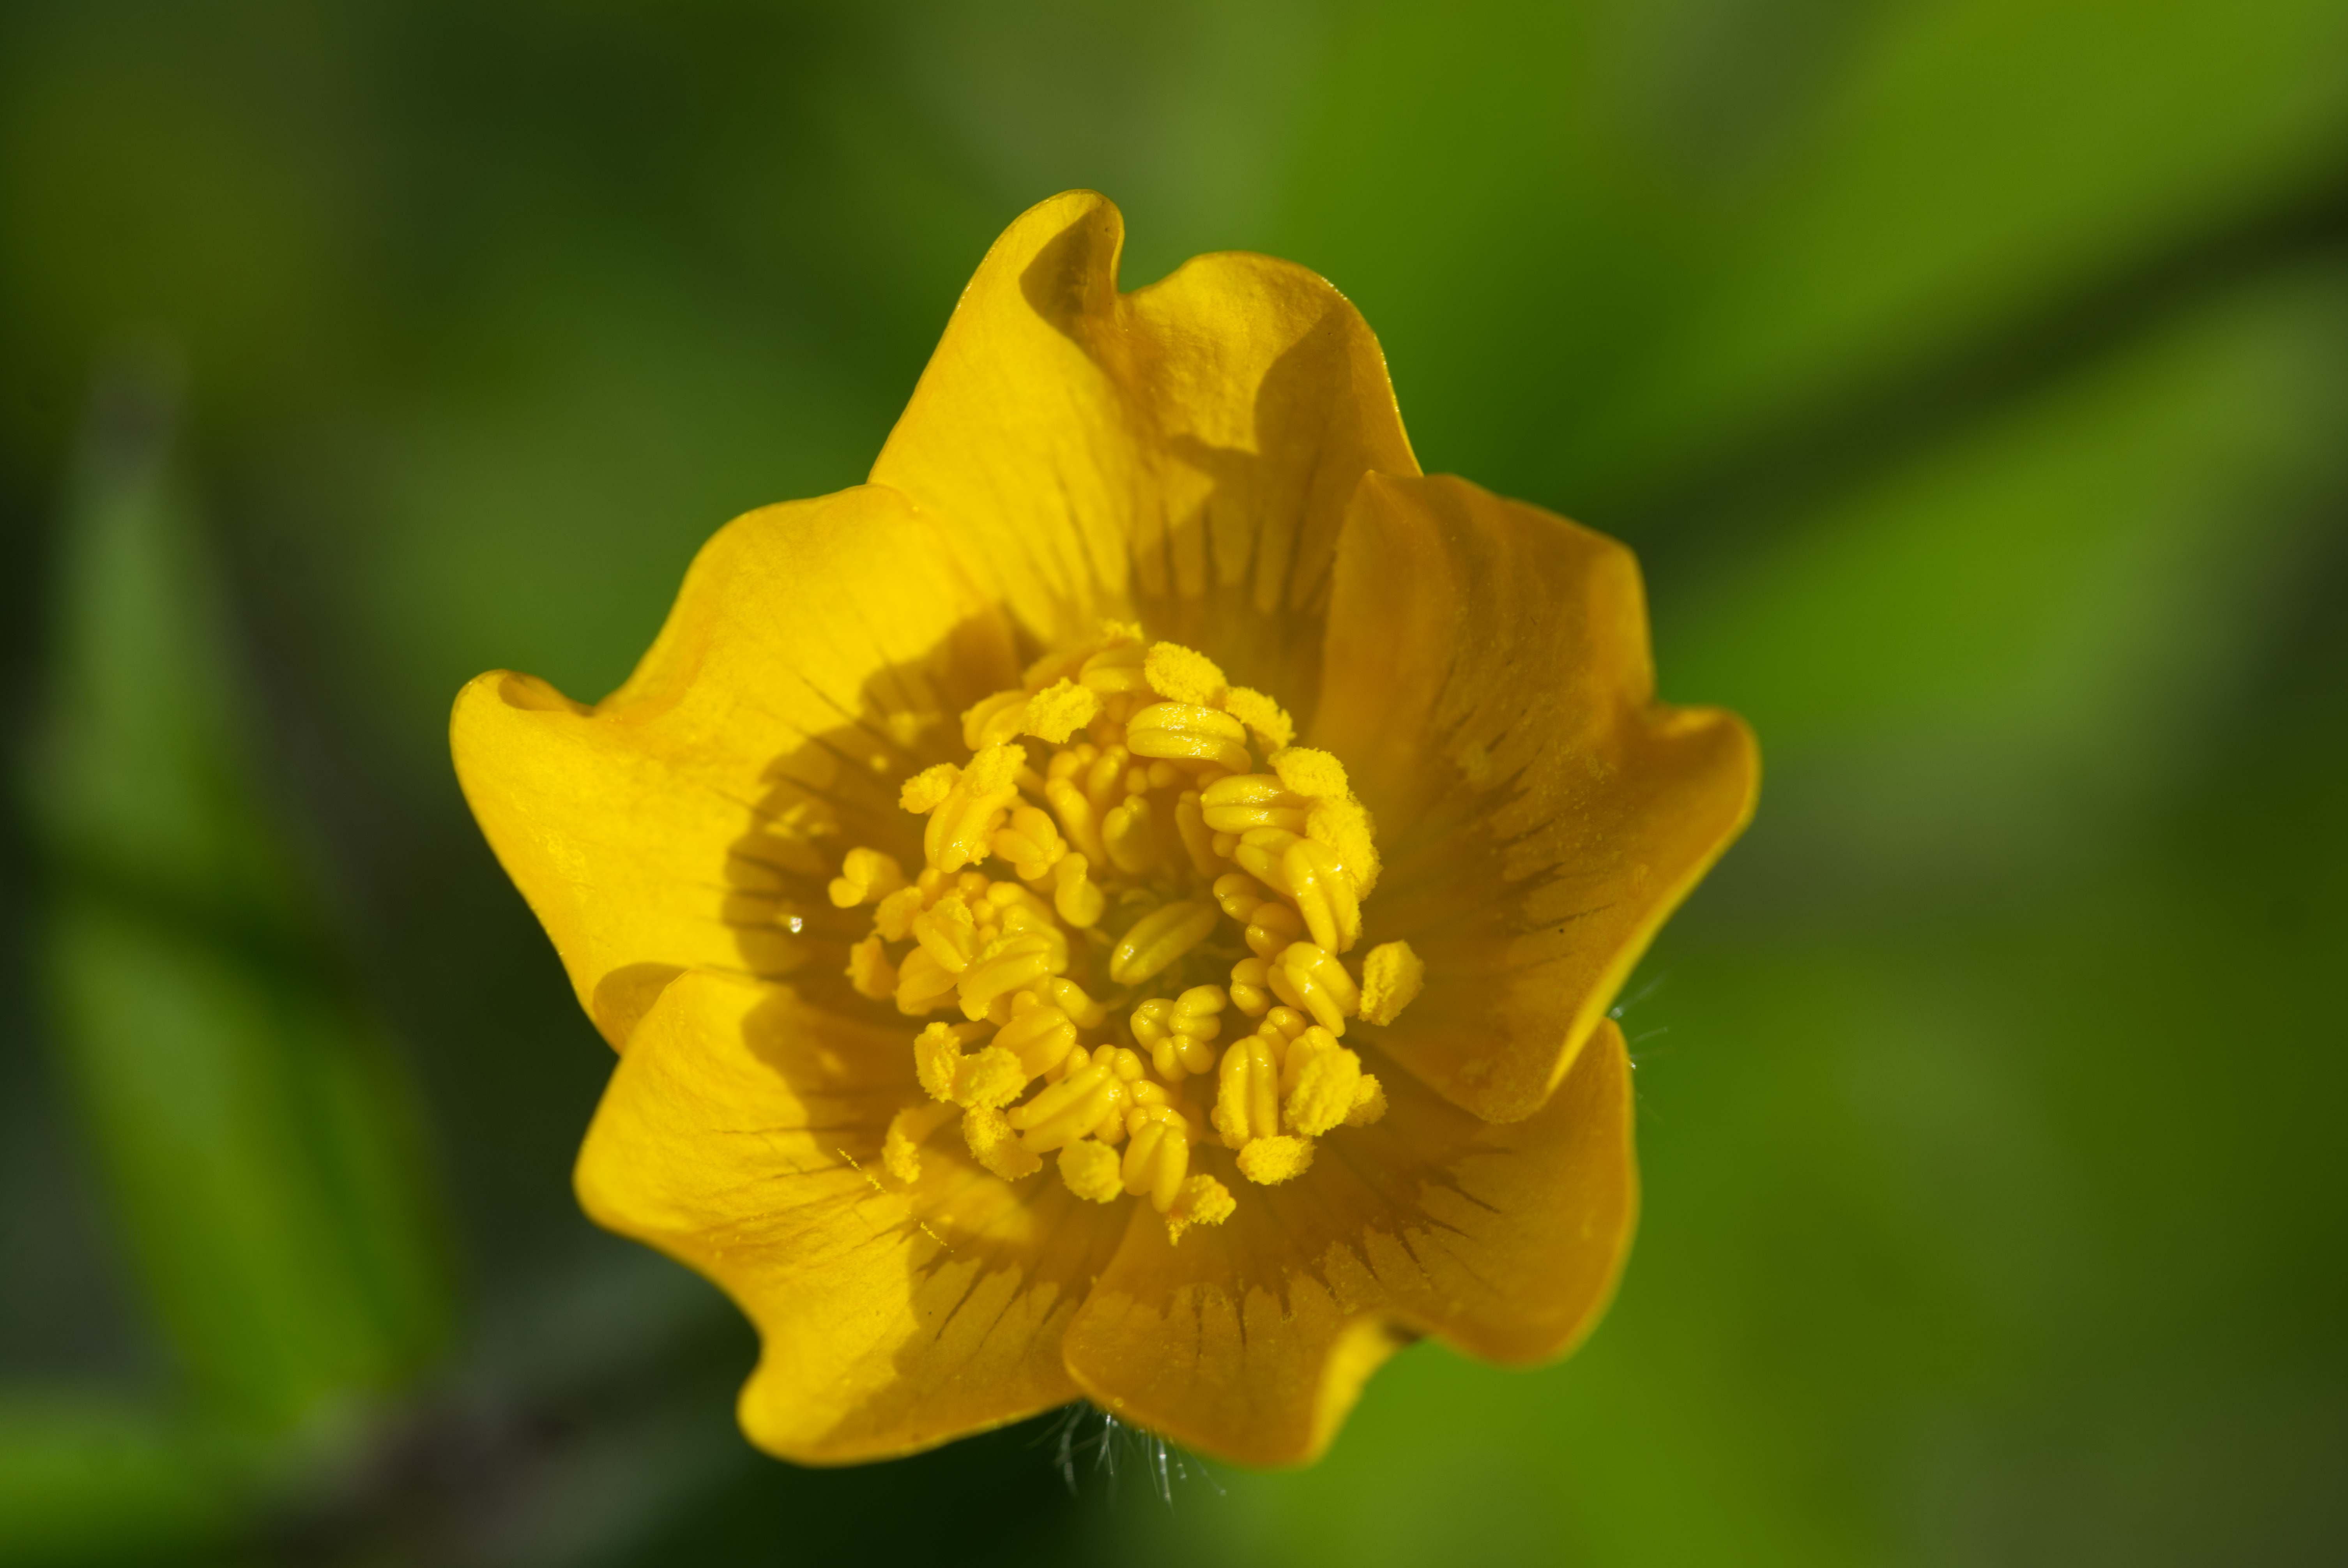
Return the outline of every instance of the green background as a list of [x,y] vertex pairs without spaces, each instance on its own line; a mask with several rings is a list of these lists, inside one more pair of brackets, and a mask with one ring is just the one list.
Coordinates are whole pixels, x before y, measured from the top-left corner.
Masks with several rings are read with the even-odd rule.
[[[2348,1557],[2348,5],[2284,0],[1690,0],[806,5],[613,0],[22,0],[0,12],[0,692],[8,750],[0,878],[0,1561],[497,1565],[864,1561],[1612,1564],[2335,1563]],[[1380,1373],[1328,1460],[1306,1473],[1189,1479],[1162,1505],[1138,1464],[1063,1488],[1047,1423],[859,1471],[802,1472],[752,1454],[730,1421],[751,1338],[710,1288],[576,1215],[568,1165],[610,1061],[458,800],[444,751],[447,702],[467,676],[507,665],[592,697],[627,671],[697,543],[731,514],[859,481],[985,244],[1030,201],[1083,184],[1124,206],[1130,285],[1208,249],[1262,249],[1328,275],[1380,332],[1420,459],[1631,539],[1647,564],[1664,694],[1738,707],[1760,732],[1769,771],[1757,825],[1676,921],[1632,986],[1646,1211],[1622,1297],[1586,1351],[1546,1372],[1499,1373],[1424,1344]]]

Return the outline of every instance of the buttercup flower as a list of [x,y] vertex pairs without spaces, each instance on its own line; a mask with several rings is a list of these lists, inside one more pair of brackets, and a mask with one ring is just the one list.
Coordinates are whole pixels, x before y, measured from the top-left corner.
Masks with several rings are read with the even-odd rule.
[[468,799],[620,1060],[579,1159],[577,1190],[593,1218],[701,1269],[751,1316],[765,1348],[739,1406],[752,1440],[788,1459],[829,1463],[903,1454],[1079,1398],[1208,1453],[1271,1465],[1316,1457],[1379,1362],[1420,1333],[1501,1363],[1553,1358],[1587,1331],[1619,1275],[1636,1207],[1627,1058],[1607,1008],[1656,927],[1748,818],[1758,766],[1748,732],[1730,714],[1655,704],[1639,576],[1622,547],[1549,514],[1416,469],[1373,336],[1345,300],[1304,270],[1254,254],[1210,255],[1130,295],[1115,287],[1121,220],[1105,199],[1075,192],[1031,210],[986,256],[866,486],[737,518],[700,552],[664,629],[626,684],[591,708],[525,675],[483,675],[458,701],[454,751]]

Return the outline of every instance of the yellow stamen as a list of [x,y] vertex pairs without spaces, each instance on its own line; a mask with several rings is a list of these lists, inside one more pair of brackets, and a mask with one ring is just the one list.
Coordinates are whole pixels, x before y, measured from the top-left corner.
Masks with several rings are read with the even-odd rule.
[[1294,907],[1276,899],[1265,899],[1252,911],[1243,933],[1243,938],[1250,949],[1260,958],[1269,960],[1306,932],[1305,921]]
[[1062,1009],[1038,1001],[1031,993],[1017,999],[1030,1004],[1022,1009],[1015,1003],[1013,1017],[994,1037],[994,1043],[1015,1053],[1026,1076],[1036,1077],[1057,1066],[1076,1044],[1076,1027]]
[[1262,1018],[1272,1006],[1272,999],[1267,993],[1269,983],[1269,966],[1261,957],[1240,960],[1233,966],[1228,993],[1233,1006],[1251,1018]]
[[1035,807],[1023,805],[1011,812],[1007,825],[997,831],[994,843],[994,856],[1010,862],[1021,881],[1034,882],[1044,878],[1066,852],[1066,845],[1049,814]]
[[1268,753],[1285,748],[1293,741],[1294,726],[1288,714],[1265,694],[1247,688],[1234,687],[1225,695],[1223,709],[1247,727],[1257,744]]
[[1227,1189],[1213,1176],[1202,1173],[1189,1176],[1173,1204],[1165,1211],[1170,1242],[1179,1243],[1184,1231],[1193,1225],[1220,1225],[1236,1210],[1236,1203]]
[[1110,979],[1122,986],[1137,985],[1159,973],[1206,938],[1217,924],[1218,913],[1213,905],[1197,900],[1181,900],[1167,904],[1137,921],[1113,950],[1109,965]]
[[983,1168],[1005,1181],[1020,1181],[1041,1169],[1041,1158],[1022,1145],[1001,1109],[979,1108],[967,1112],[963,1119],[965,1142],[973,1155]]
[[1245,745],[1246,731],[1242,723],[1221,712],[1195,704],[1168,702],[1154,704],[1138,711],[1128,723],[1128,743],[1136,754],[1178,762],[1209,763],[1231,772],[1242,772],[1253,764]]
[[1102,844],[1093,805],[1079,786],[1068,778],[1051,778],[1047,783],[1045,794],[1058,818],[1061,830],[1074,845],[1091,860],[1104,862],[1108,858]]
[[884,1168],[900,1182],[910,1184],[918,1180],[920,1168],[919,1147],[932,1133],[955,1116],[959,1108],[950,1103],[907,1106],[895,1114],[885,1135],[883,1155]]
[[875,902],[904,886],[905,879],[900,865],[892,856],[870,848],[860,847],[850,850],[844,860],[840,876],[831,880],[827,890],[829,900],[835,907],[849,908],[865,903]]
[[1144,659],[1145,677],[1149,687],[1162,697],[1186,704],[1220,708],[1229,691],[1221,671],[1202,654],[1172,643],[1160,642],[1150,646]]
[[[1356,973],[1343,959],[1362,935],[1362,901],[1379,874],[1371,823],[1334,756],[1292,743],[1294,725],[1268,695],[1233,686],[1205,655],[1106,622],[1089,642],[1037,660],[1019,688],[982,698],[961,714],[968,763],[935,764],[903,783],[899,804],[923,817],[921,864],[911,872],[876,847],[849,848],[828,890],[835,907],[872,909],[871,932],[849,948],[848,979],[857,992],[918,1017],[951,1004],[965,1021],[927,1023],[913,1040],[916,1073],[929,1100],[898,1112],[884,1140],[881,1165],[901,1184],[920,1179],[925,1140],[959,1112],[971,1160],[1002,1182],[1026,1181],[1052,1153],[1065,1185],[1089,1202],[1146,1196],[1174,1238],[1235,1212],[1233,1191],[1201,1162],[1259,1184],[1292,1180],[1310,1168],[1315,1139],[1375,1122],[1386,1109],[1383,1088],[1339,1038],[1350,1018],[1390,1023],[1423,984],[1423,967],[1404,943],[1375,948]],[[1229,985],[1187,983],[1209,957]],[[1226,1012],[1247,1032],[1221,1047]]]
[[1146,691],[1148,687],[1144,671],[1145,650],[1138,644],[1110,648],[1094,655],[1084,662],[1080,679],[1085,687],[1102,696]]
[[1113,1150],[1099,1143],[1087,1139],[1070,1143],[1060,1150],[1057,1165],[1064,1183],[1079,1197],[1101,1204],[1114,1201],[1123,1191],[1119,1159]]
[[892,994],[898,984],[897,968],[888,959],[882,937],[875,934],[851,946],[846,972],[853,988],[860,995],[875,999],[886,999]]
[[1216,878],[1212,884],[1212,893],[1224,914],[1243,926],[1248,923],[1253,913],[1265,900],[1265,889],[1251,877],[1238,872],[1229,872]]
[[1310,1028],[1290,1044],[1282,1068],[1282,1122],[1288,1131],[1309,1138],[1323,1135],[1344,1121],[1354,1105],[1355,1090],[1362,1076],[1358,1055],[1341,1046],[1324,1028]]
[[1142,876],[1151,869],[1157,858],[1148,795],[1136,794],[1110,809],[1102,822],[1102,838],[1109,858],[1117,869],[1130,876]]
[[1029,697],[1023,710],[1021,732],[1056,745],[1065,743],[1077,730],[1091,723],[1103,711],[1099,693],[1064,678],[1050,688]]
[[1353,884],[1328,846],[1309,839],[1300,839],[1289,845],[1281,856],[1285,886],[1316,944],[1334,952],[1348,951],[1359,936],[1361,920]]
[[1128,1123],[1130,1139],[1120,1170],[1124,1191],[1134,1195],[1148,1194],[1160,1214],[1171,1207],[1189,1172],[1189,1136],[1180,1116],[1169,1109],[1153,1108],[1134,1110]]
[[910,1016],[919,1016],[933,1009],[953,992],[956,976],[942,966],[927,947],[917,947],[900,967],[894,999],[898,1010]]
[[1082,928],[1096,926],[1106,909],[1106,898],[1100,888],[1089,879],[1090,866],[1086,855],[1068,854],[1055,866],[1054,911],[1069,925]]
[[1313,1020],[1334,1035],[1343,1036],[1346,1019],[1358,1009],[1359,989],[1334,954],[1313,943],[1296,942],[1284,948],[1270,967],[1270,982],[1274,993],[1291,1007],[1310,1014]]
[[1014,691],[994,693],[964,712],[961,720],[964,745],[974,753],[987,746],[1012,741],[1021,733],[1022,723],[1028,700],[1025,692]]
[[1279,1133],[1279,1061],[1274,1052],[1274,1041],[1259,1032],[1234,1042],[1222,1057],[1212,1121],[1226,1147],[1237,1150],[1254,1139]]
[[1022,933],[1004,937],[989,946],[983,958],[961,975],[957,987],[964,1016],[973,1020],[986,1017],[997,1000],[1025,990],[1052,973],[1053,944],[1041,934]]
[[1205,822],[1214,832],[1241,834],[1253,827],[1276,826],[1299,835],[1305,831],[1311,801],[1290,791],[1274,774],[1247,774],[1220,779],[1200,794]]
[[1381,1025],[1391,1024],[1423,989],[1425,967],[1406,941],[1393,941],[1373,948],[1365,961],[1359,1010],[1363,1021]]
[[1094,1131],[1110,1117],[1128,1097],[1111,1062],[1098,1060],[1039,1092],[1035,1099],[1007,1113],[1011,1125],[1021,1132],[1023,1144],[1037,1153],[1048,1153]]
[[1277,1184],[1303,1174],[1311,1165],[1315,1149],[1308,1139],[1286,1136],[1258,1138],[1239,1152],[1236,1161],[1241,1172],[1251,1181],[1262,1185]]

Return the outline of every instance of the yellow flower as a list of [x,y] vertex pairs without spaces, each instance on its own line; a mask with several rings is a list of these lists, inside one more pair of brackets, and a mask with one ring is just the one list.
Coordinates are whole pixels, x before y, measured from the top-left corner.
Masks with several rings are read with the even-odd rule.
[[581,1155],[576,1184],[591,1215],[705,1272],[752,1317],[765,1349],[739,1404],[751,1440],[788,1459],[835,1463],[909,1452],[1085,1396],[1127,1420],[1244,1463],[1300,1463],[1321,1453],[1374,1368],[1419,1333],[1507,1364],[1560,1355],[1595,1320],[1618,1276],[1636,1211],[1627,1059],[1608,1006],[1657,926],[1749,817],[1758,763],[1748,732],[1728,713],[1656,705],[1637,568],[1622,547],[1560,518],[1416,468],[1371,333],[1320,278],[1264,256],[1210,255],[1130,295],[1115,287],[1121,220],[1103,198],[1074,192],[1034,208],[988,253],[866,486],[737,518],[703,548],[660,635],[625,686],[590,708],[525,675],[483,675],[458,700],[453,749],[470,804],[620,1060]]

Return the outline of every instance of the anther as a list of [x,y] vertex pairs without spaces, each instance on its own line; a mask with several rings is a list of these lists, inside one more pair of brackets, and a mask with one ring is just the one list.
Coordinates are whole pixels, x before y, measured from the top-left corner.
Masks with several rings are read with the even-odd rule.
[[1228,991],[1232,1005],[1250,1018],[1262,1018],[1273,1003],[1269,993],[1269,965],[1261,957],[1240,960],[1232,968]]
[[1064,1184],[1078,1197],[1103,1204],[1113,1201],[1122,1194],[1120,1162],[1113,1151],[1102,1143],[1087,1139],[1069,1143],[1061,1148],[1057,1164]]
[[965,1112],[963,1122],[965,1142],[973,1155],[983,1168],[1005,1181],[1016,1182],[1040,1170],[1041,1160],[1021,1143],[1002,1110],[982,1106]]
[[1148,690],[1144,670],[1145,650],[1140,644],[1109,648],[1086,660],[1078,678],[1084,686],[1104,696]]
[[1047,780],[1045,794],[1068,841],[1086,856],[1097,862],[1107,859],[1100,838],[1094,806],[1074,780],[1057,777]]
[[1178,900],[1165,905],[1137,921],[1113,950],[1108,965],[1112,982],[1126,986],[1138,985],[1166,968],[1208,937],[1215,925],[1219,915],[1213,905],[1189,900]]
[[1345,1020],[1356,1012],[1359,1002],[1359,989],[1334,954],[1313,943],[1296,942],[1284,948],[1270,967],[1271,989],[1288,1005],[1311,1015],[1312,1020],[1338,1037],[1344,1035]]
[[1348,951],[1359,936],[1361,918],[1354,885],[1327,846],[1309,839],[1298,839],[1287,846],[1281,859],[1286,886],[1315,943],[1334,952]]
[[1082,779],[1085,794],[1097,812],[1106,813],[1128,794],[1121,783],[1129,759],[1128,754],[1123,746],[1111,746],[1105,749]]
[[1310,801],[1288,790],[1275,775],[1249,773],[1221,779],[1201,793],[1206,825],[1216,832],[1242,833],[1256,827],[1278,827],[1298,835],[1305,831]]
[[1257,957],[1269,960],[1307,931],[1306,923],[1296,908],[1277,899],[1265,899],[1252,911],[1242,936],[1247,945]]
[[1044,877],[1066,852],[1066,846],[1050,815],[1035,806],[1022,805],[1011,812],[1007,825],[996,832],[993,845],[995,856],[1011,863],[1015,875],[1025,881],[1037,881]]
[[911,921],[927,908],[931,894],[918,883],[888,895],[880,900],[874,912],[874,933],[886,941],[902,941],[910,933]]
[[1165,1213],[1170,1243],[1179,1243],[1186,1229],[1194,1225],[1220,1225],[1234,1212],[1237,1204],[1230,1193],[1214,1176],[1200,1173],[1189,1176],[1184,1183],[1173,1204]]
[[1381,1025],[1391,1024],[1423,989],[1425,967],[1406,941],[1393,941],[1373,948],[1365,960],[1359,1013],[1364,1021]]
[[1106,898],[1100,888],[1089,879],[1090,862],[1086,855],[1069,854],[1061,858],[1054,867],[1054,909],[1062,920],[1080,929],[1097,925],[1106,908]]
[[949,974],[959,975],[968,968],[979,947],[978,935],[967,907],[957,900],[942,901],[935,908],[913,919],[911,932],[919,942],[921,949]]
[[1023,689],[998,692],[982,700],[962,714],[962,734],[965,747],[974,753],[987,745],[1004,743],[1018,737],[1028,698],[1027,692]]
[[892,994],[898,984],[898,968],[888,959],[882,938],[876,933],[851,946],[846,973],[858,994],[874,999],[885,999]]
[[1252,760],[1245,746],[1246,732],[1242,723],[1220,711],[1193,704],[1169,702],[1152,704],[1136,712],[1128,723],[1127,743],[1136,754],[1171,761],[1207,763],[1235,773],[1247,771]]
[[1023,933],[1001,938],[989,948],[989,955],[959,977],[958,992],[964,1017],[973,1020],[985,1018],[997,1000],[1045,979],[1051,973],[1052,944],[1040,934]]
[[1307,1137],[1320,1137],[1345,1121],[1354,1103],[1356,1088],[1363,1077],[1358,1055],[1339,1044],[1328,1030],[1318,1026],[1309,1029],[1290,1043],[1282,1065],[1282,1122],[1286,1132]]
[[1224,914],[1242,926],[1247,924],[1256,907],[1264,901],[1264,889],[1251,877],[1241,872],[1228,872],[1218,876],[1212,884],[1212,893]]
[[1022,1143],[1034,1153],[1049,1153],[1094,1130],[1120,1098],[1114,1066],[1110,1062],[1097,1061],[1043,1090],[1031,1101],[1008,1112],[1009,1124],[1022,1134]]
[[1013,1051],[1029,1078],[1041,1076],[1060,1063],[1076,1044],[1076,1028],[1062,1009],[1037,1001],[1031,996],[1014,999],[1013,1016],[995,1036],[994,1043]]
[[1055,979],[1043,988],[1043,993],[1050,1003],[1063,1010],[1078,1028],[1086,1030],[1097,1029],[1106,1022],[1108,1016],[1107,1007],[1092,999],[1076,982],[1065,979]]
[[1132,876],[1145,875],[1154,866],[1157,858],[1152,829],[1150,802],[1146,794],[1135,794],[1110,809],[1102,823],[1102,837],[1110,860],[1118,869]]
[[1292,1136],[1277,1135],[1255,1139],[1239,1152],[1237,1162],[1242,1174],[1258,1184],[1276,1184],[1302,1174],[1312,1163],[1315,1148],[1310,1140]]
[[1241,831],[1229,856],[1242,869],[1278,893],[1291,892],[1284,867],[1285,855],[1291,845],[1303,842],[1302,835],[1281,827],[1262,826]]
[[1130,1141],[1121,1166],[1122,1186],[1127,1193],[1137,1195],[1147,1194],[1161,1214],[1172,1207],[1189,1171],[1189,1136],[1180,1116],[1169,1109],[1138,1109],[1130,1113],[1128,1125]]
[[925,1027],[913,1041],[917,1077],[922,1088],[936,1101],[953,1101],[964,1057],[963,1048],[982,1032],[977,1026],[932,1023]]
[[931,811],[924,835],[924,856],[930,866],[950,874],[984,856],[995,828],[1016,798],[1015,774],[1025,766],[1024,748],[1008,743],[990,745],[978,752],[944,798]]
[[935,1131],[960,1112],[960,1108],[950,1102],[933,1102],[905,1107],[898,1112],[892,1119],[884,1138],[883,1163],[890,1174],[907,1185],[918,1180],[920,1166],[919,1147]]
[[955,990],[956,975],[941,965],[927,947],[917,947],[900,966],[893,1000],[901,1012],[910,1016],[919,1016],[940,1005]]
[[1279,1133],[1278,1062],[1272,1042],[1261,1034],[1252,1034],[1234,1042],[1222,1056],[1217,1098],[1211,1120],[1226,1148],[1241,1149],[1254,1139]]
[[846,909],[865,903],[876,902],[905,886],[902,869],[892,856],[868,847],[850,848],[844,859],[841,875],[829,882],[827,894],[833,907]]
[[[1202,879],[1215,878],[1225,862],[1212,851],[1212,832],[1205,825],[1198,792],[1185,791],[1178,796],[1174,813],[1175,825],[1184,853],[1195,873]],[[1154,764],[1153,769],[1167,764]]]

